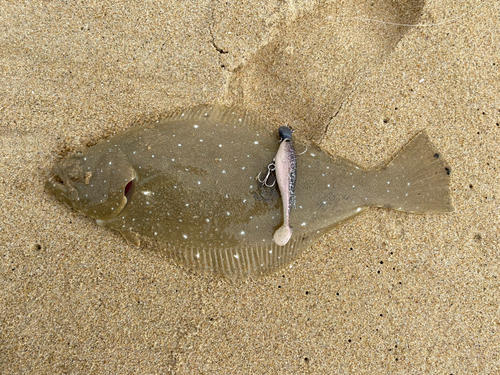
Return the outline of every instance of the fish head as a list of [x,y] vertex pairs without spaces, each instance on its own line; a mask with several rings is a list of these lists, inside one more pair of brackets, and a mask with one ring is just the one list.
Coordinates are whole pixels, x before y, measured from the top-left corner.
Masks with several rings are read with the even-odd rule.
[[53,167],[53,176],[46,181],[45,189],[59,200],[90,217],[102,221],[111,219],[121,214],[133,196],[137,176],[136,172],[123,153],[117,151],[92,154],[76,153]]

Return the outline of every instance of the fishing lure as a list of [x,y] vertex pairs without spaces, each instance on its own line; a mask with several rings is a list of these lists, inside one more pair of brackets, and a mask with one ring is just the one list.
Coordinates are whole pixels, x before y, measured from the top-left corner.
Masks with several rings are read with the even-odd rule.
[[283,225],[274,233],[273,238],[278,246],[283,246],[287,244],[292,235],[292,229],[290,225],[290,217],[291,207],[296,205],[295,186],[297,175],[297,160],[294,146],[292,140],[292,130],[285,126],[279,128],[279,132],[281,143],[275,158],[275,172],[278,185],[282,199],[283,211]]

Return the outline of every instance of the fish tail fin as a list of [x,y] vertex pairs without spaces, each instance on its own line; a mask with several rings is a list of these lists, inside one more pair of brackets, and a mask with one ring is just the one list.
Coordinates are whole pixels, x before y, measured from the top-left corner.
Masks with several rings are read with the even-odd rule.
[[430,140],[428,134],[424,131],[418,134],[404,147],[382,171],[378,171],[377,185],[383,188],[380,196],[384,197],[384,201],[380,206],[407,212],[425,213],[430,212],[451,212],[455,210],[451,199],[449,186],[451,169]]

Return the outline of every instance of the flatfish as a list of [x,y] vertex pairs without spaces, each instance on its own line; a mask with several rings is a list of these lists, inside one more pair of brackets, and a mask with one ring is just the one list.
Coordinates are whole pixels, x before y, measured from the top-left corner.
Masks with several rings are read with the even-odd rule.
[[[311,145],[303,155],[297,156],[297,180],[295,186],[295,208],[289,224],[294,229],[290,240],[283,246],[277,246],[272,235],[283,223],[282,201],[277,186],[271,188],[257,181],[258,172],[265,172],[280,146],[276,129],[248,114],[245,110],[214,105],[198,107],[179,112],[161,120],[132,128],[56,164],[45,188],[58,199],[93,219],[101,226],[119,231],[133,245],[146,244],[166,253],[177,263],[200,272],[235,279],[240,279],[273,273],[297,258],[307,246],[341,222],[375,206],[416,213],[449,212],[454,210],[449,190],[450,169],[425,132],[418,133],[383,169],[368,170],[345,159],[330,155]],[[306,149],[298,138],[295,142],[297,149]]]

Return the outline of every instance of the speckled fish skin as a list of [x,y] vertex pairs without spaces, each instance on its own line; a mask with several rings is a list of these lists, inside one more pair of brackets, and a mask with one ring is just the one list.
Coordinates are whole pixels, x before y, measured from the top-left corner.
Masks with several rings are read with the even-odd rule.
[[291,262],[312,242],[339,223],[376,205],[408,212],[445,212],[454,211],[449,192],[450,171],[442,157],[436,152],[426,133],[420,133],[385,167],[379,170],[366,170],[342,158],[331,156],[310,145],[307,152],[297,158],[296,208],[289,222],[294,229],[292,237],[285,246],[276,246],[272,235],[282,223],[282,205],[277,187],[269,188],[258,182],[256,177],[274,157],[279,146],[274,126],[256,121],[243,110],[213,106],[202,106],[126,131],[65,160],[54,168],[54,176],[47,181],[45,188],[57,198],[96,220],[98,224],[121,232],[126,239],[136,245],[143,242],[162,250],[179,264],[204,273],[239,279],[273,273]]

